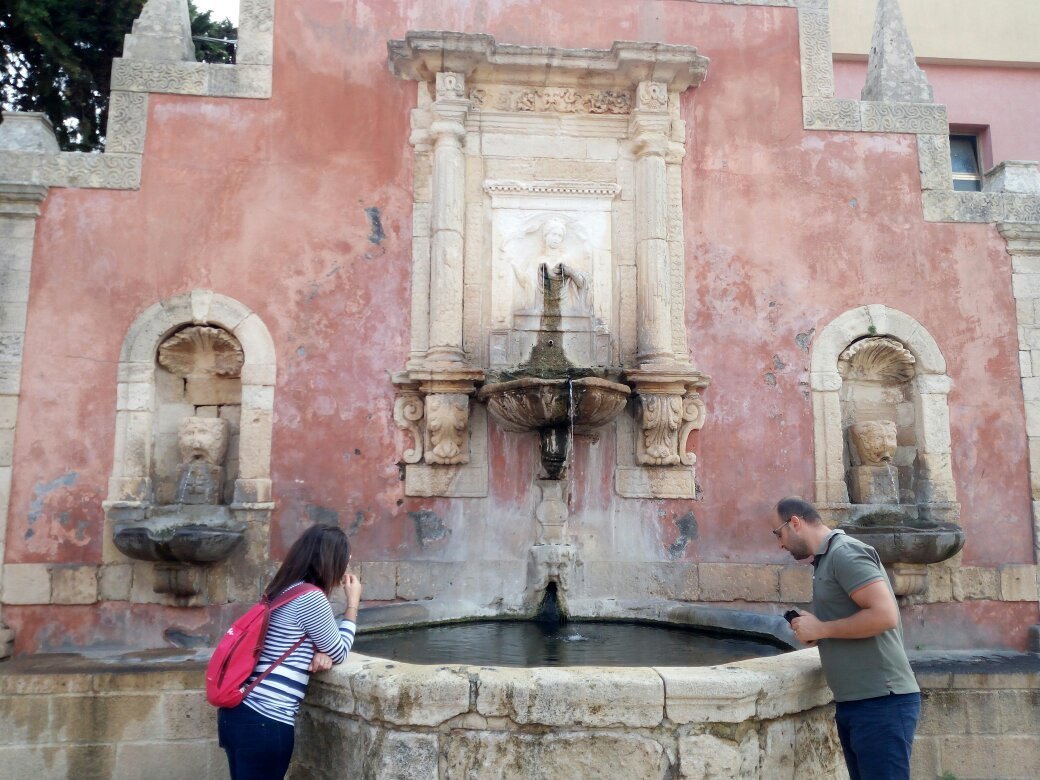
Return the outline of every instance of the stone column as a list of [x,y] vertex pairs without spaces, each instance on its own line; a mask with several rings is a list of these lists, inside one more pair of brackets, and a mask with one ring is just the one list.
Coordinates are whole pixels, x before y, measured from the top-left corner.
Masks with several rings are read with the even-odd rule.
[[672,299],[667,228],[668,216],[668,185],[666,169],[671,121],[668,111],[668,86],[657,82],[643,81],[638,84],[636,104],[630,122],[630,132],[634,140],[637,286],[637,363],[644,369],[654,365],[669,365],[676,360],[672,345],[671,313]]
[[[637,85],[636,100],[629,126],[635,157],[635,192],[637,299],[637,368],[626,372],[626,378],[634,383],[640,406],[635,460],[641,466],[692,466],[695,458],[684,451],[687,435],[704,424],[705,408],[698,392],[708,384],[708,378],[694,369],[685,350],[685,338],[676,335],[675,314],[682,311],[682,290],[673,290],[672,256],[669,240],[681,239],[681,231],[674,229],[669,236],[669,162],[676,170],[682,156],[672,137],[673,119],[669,110],[668,84],[643,80]],[[676,351],[677,344],[684,350],[680,355]]]
[[[29,286],[36,222],[41,204],[48,192],[47,186],[17,181],[5,181],[0,178],[0,604],[4,603],[4,578],[5,542],[12,476],[14,439],[17,417]],[[0,127],[0,150],[22,152],[58,152],[58,147],[50,123],[42,114],[5,114],[5,121]],[[0,658],[7,658],[12,653],[14,634],[3,622],[0,613]]]
[[446,363],[460,364],[464,362],[463,343],[463,295],[465,172],[465,159],[462,146],[465,135],[465,118],[471,103],[464,97],[465,83],[463,74],[448,72],[436,73],[436,99],[431,106],[433,118],[430,128],[430,136],[434,147],[431,213],[430,341],[426,365]]

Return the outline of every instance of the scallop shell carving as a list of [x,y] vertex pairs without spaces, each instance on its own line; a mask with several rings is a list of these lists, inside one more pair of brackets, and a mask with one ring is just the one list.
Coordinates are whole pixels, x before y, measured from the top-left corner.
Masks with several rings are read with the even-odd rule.
[[244,356],[239,342],[225,330],[213,327],[195,326],[177,332],[165,340],[159,347],[158,358],[160,365],[175,375],[184,376],[206,374],[228,377],[238,376],[244,362]]
[[914,365],[916,361],[913,355],[896,339],[885,337],[865,338],[854,343],[839,355],[839,368],[846,379],[860,379],[881,381],[886,384],[901,384],[913,378],[915,372]]

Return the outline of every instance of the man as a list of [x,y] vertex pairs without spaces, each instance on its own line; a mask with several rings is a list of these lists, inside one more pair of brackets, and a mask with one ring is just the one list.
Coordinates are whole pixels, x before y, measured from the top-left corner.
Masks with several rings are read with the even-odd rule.
[[921,704],[920,691],[904,650],[898,608],[888,577],[874,548],[824,524],[813,504],[796,497],[783,498],[775,507],[780,524],[772,529],[781,546],[797,560],[811,559],[814,568],[812,614],[801,610],[791,625],[798,639],[808,645],[818,645],[824,673],[836,700],[836,724],[851,780],[909,779],[909,765],[913,739]]

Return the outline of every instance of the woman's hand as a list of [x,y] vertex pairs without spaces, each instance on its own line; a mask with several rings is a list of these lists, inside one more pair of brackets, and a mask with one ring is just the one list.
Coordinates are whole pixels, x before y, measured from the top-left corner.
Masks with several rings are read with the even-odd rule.
[[309,672],[321,672],[330,669],[333,665],[332,658],[326,654],[321,652],[315,652],[314,656],[309,666]]
[[347,602],[346,609],[348,619],[356,620],[358,607],[360,602],[362,590],[362,585],[357,576],[348,572],[344,574],[341,583]]

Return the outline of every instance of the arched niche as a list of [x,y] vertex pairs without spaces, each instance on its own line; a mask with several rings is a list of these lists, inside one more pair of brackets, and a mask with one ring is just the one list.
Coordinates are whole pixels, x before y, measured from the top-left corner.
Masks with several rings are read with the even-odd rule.
[[[199,508],[178,492],[184,487],[176,485],[178,423],[188,417],[223,419],[230,439],[224,469],[227,480],[206,502],[216,506],[239,530],[269,517],[272,504],[270,466],[276,367],[273,341],[261,318],[242,303],[209,290],[196,290],[154,303],[134,320],[124,340],[118,367],[115,451],[105,510],[109,534],[123,533],[115,546],[126,552],[126,533],[158,532],[151,526],[174,505],[187,505],[181,525],[190,525]],[[156,591],[182,596],[197,593],[197,585],[178,585],[198,578],[183,576],[183,565],[179,575],[156,579]],[[146,560],[170,562],[173,566],[219,560],[217,556],[194,561],[166,548],[131,555]],[[228,370],[210,365],[210,371],[196,371],[189,364],[200,356],[219,363],[232,355]]]
[[889,403],[894,414],[902,407],[901,449],[894,468],[903,472],[901,496],[895,503],[912,505],[917,518],[926,522],[954,523],[960,518],[952,472],[948,396],[952,386],[941,351],[927,329],[907,314],[879,303],[848,310],[823,328],[815,342],[810,363],[814,429],[815,497],[822,513],[832,526],[854,519],[859,508],[850,499],[848,478],[853,461],[846,429],[852,420],[847,407],[854,395],[846,385],[847,379],[887,390],[892,397],[878,400],[875,408],[882,411]]

